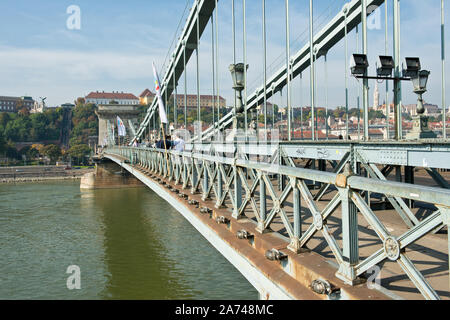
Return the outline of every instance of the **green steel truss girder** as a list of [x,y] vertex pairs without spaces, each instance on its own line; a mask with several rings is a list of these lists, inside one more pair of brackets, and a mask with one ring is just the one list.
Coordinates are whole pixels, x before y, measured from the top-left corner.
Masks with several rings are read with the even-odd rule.
[[372,227],[380,239],[383,243],[383,247],[370,256],[355,267],[356,274],[359,275],[376,265],[387,259],[398,262],[401,267],[426,299],[438,299],[440,298],[425,278],[404,253],[404,249],[409,245],[415,242],[443,223],[443,220],[439,211],[437,211],[417,225],[399,237],[397,238],[391,235],[387,229],[361,197],[358,193],[354,192],[352,195],[352,200],[366,220]]
[[[338,174],[344,169],[345,164],[347,164],[350,158],[350,152],[347,152],[339,162],[334,167],[332,172]],[[332,184],[323,184],[313,199],[317,201],[321,199],[331,185]]]
[[[123,147],[112,147],[105,150],[107,156],[120,156],[123,161],[142,165],[136,169],[157,168],[158,175],[164,175],[168,160],[171,170],[170,176],[176,183],[194,186],[203,177],[207,176],[209,180],[204,192],[209,196],[215,196],[218,206],[224,205],[225,197],[229,196],[234,209],[243,214],[247,206],[251,206],[258,224],[258,231],[263,232],[269,228],[275,216],[279,216],[291,241],[288,249],[299,253],[298,248],[303,248],[319,230],[332,253],[340,267],[336,276],[353,285],[353,280],[375,266],[386,260],[396,261],[405,273],[426,299],[439,299],[438,295],[427,280],[412,262],[405,252],[406,248],[442,226],[450,224],[450,189],[434,188],[383,180],[384,175],[371,171],[377,179],[349,175],[345,172],[345,183],[338,182],[338,174],[314,170],[246,160],[240,155],[233,159],[212,154],[168,151],[166,155],[164,150]],[[402,198],[416,200],[420,197],[421,201],[435,206],[437,209],[425,219],[418,221],[400,236],[394,236],[372,210],[360,195],[361,191],[380,193],[397,200]],[[327,220],[340,206],[350,214],[350,220],[355,213],[351,206],[355,207],[373,229],[382,244],[381,248],[360,262],[356,248],[358,241],[358,224],[350,221],[342,229],[343,248],[341,249],[333,233],[328,227]],[[305,181],[314,180],[333,185],[341,192],[336,193],[321,212]],[[303,213],[295,202],[290,206],[294,208],[294,228],[288,215],[288,206],[287,199],[290,194],[297,194],[312,215],[313,221],[304,233],[300,235],[301,226],[295,225],[301,222]],[[265,202],[256,191],[263,181],[274,206],[267,215],[258,210],[257,202]],[[240,180],[245,191],[244,202],[236,209],[235,196],[232,192],[231,186],[236,178]],[[280,192],[275,191],[270,175],[283,175],[290,181]],[[190,169],[198,171],[198,176],[195,180],[188,174],[180,174]],[[255,176],[247,175],[248,170],[254,170]],[[218,190],[225,187],[220,199]],[[366,163],[368,170],[374,168]],[[236,169],[237,177],[233,174]]]
[[436,169],[432,168],[426,168],[427,173],[429,174],[438,185],[444,188],[450,189],[450,185],[440,174]]
[[[419,223],[419,222],[402,198],[396,197],[387,196],[388,201],[391,203],[395,210],[400,216],[407,226],[411,228]],[[388,180],[386,178],[378,168],[378,167],[364,158],[356,152],[356,156],[360,162],[369,174],[371,178],[375,179],[379,179],[384,181]]]

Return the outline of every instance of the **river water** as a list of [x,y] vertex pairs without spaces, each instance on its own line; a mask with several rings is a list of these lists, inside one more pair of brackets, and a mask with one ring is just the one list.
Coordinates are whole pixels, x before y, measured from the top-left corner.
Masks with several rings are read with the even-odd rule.
[[[32,184],[0,185],[0,299],[258,299],[257,292],[239,272],[222,256],[172,207],[147,188],[80,191],[78,182],[48,182]],[[68,267],[73,265],[79,266],[81,289],[68,290],[66,283],[71,274],[66,273]]]

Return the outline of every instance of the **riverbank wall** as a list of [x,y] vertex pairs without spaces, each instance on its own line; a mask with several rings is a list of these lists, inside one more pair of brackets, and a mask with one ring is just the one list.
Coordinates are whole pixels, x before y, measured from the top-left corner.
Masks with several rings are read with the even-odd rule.
[[66,169],[65,167],[57,166],[26,166],[22,167],[0,167],[0,183],[12,183],[33,182],[57,180],[77,180],[81,179],[83,175],[94,171],[94,169]]

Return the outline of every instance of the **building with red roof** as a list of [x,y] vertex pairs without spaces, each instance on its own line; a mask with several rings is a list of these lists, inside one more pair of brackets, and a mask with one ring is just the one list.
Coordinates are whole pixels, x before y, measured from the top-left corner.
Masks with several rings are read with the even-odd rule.
[[148,105],[152,103],[156,95],[156,94],[152,92],[148,89],[145,89],[139,96],[139,101],[141,105]]

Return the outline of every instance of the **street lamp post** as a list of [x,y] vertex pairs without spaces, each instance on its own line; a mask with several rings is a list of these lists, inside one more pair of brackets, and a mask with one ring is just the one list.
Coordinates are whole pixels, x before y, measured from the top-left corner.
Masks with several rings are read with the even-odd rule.
[[413,117],[413,127],[411,131],[406,138],[409,139],[435,138],[438,136],[428,128],[428,116],[424,115],[425,109],[423,104],[423,100],[422,95],[427,91],[426,88],[427,83],[430,72],[426,70],[422,70],[418,72],[416,76],[411,79],[414,89],[413,91],[418,95],[417,108],[416,106],[417,115]]
[[236,103],[234,107],[233,118],[233,129],[236,134],[238,126],[237,119],[237,114],[244,112],[245,107],[243,103],[242,96],[242,92],[245,87],[245,81],[244,68],[248,70],[248,64],[246,67],[242,62],[237,64],[231,64],[229,67],[231,74],[233,82],[233,88],[236,92]]
[[[234,158],[236,161],[238,157],[237,146],[237,131],[238,127],[237,114],[244,112],[246,107],[243,103],[242,98],[242,92],[245,88],[245,76],[248,65],[241,63],[237,64],[231,64],[229,67],[231,74],[233,82],[233,88],[236,92],[236,102],[234,107],[233,118],[233,134],[234,154]],[[239,209],[242,203],[242,183],[239,177],[238,173],[238,169],[236,165],[233,166],[234,184],[234,206],[232,216],[233,218],[238,219],[242,217],[239,213]]]

